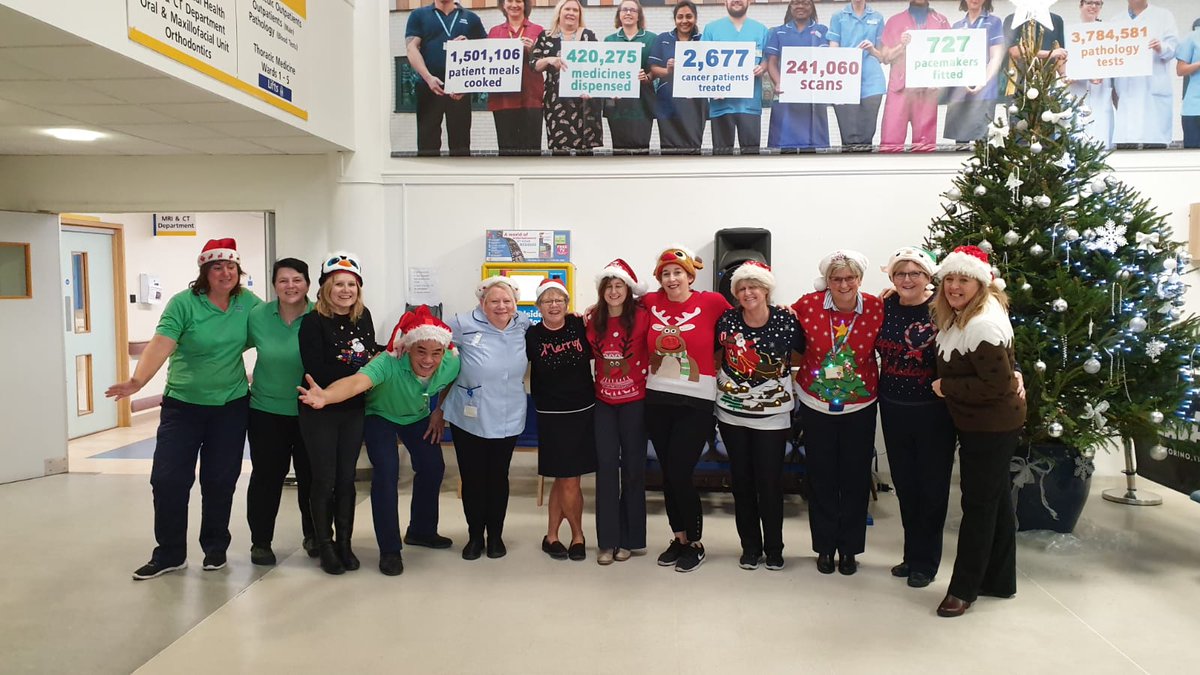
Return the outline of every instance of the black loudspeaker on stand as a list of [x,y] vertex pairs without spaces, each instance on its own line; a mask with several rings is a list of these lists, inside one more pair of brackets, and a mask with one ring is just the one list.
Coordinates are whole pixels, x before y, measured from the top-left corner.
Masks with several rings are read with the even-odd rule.
[[736,305],[731,286],[731,274],[743,263],[751,260],[771,265],[771,234],[769,230],[761,228],[727,228],[715,232],[715,264],[713,280],[714,290],[722,293],[731,304]]

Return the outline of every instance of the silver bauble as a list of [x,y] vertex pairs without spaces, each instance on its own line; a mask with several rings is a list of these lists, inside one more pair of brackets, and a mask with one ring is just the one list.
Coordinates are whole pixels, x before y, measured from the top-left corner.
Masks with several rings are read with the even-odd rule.
[[1062,424],[1058,422],[1052,422],[1047,425],[1047,431],[1048,435],[1054,438],[1058,438],[1062,436],[1064,429]]
[[1134,215],[1130,212],[1125,212],[1122,216],[1122,221],[1127,224],[1133,221]]
[[1034,87],[1030,87],[1026,92],[1026,96],[1028,100],[1033,100],[1037,99],[1040,94],[1039,90]]
[[1129,270],[1123,269],[1118,272],[1118,278],[1121,280],[1128,280],[1131,278],[1131,274]]
[[947,198],[954,201],[961,199],[961,191],[956,187],[951,187],[945,193]]
[[1059,297],[1051,302],[1051,308],[1053,311],[1061,313],[1066,311],[1069,306],[1067,301],[1063,298]]
[[1043,151],[1043,147],[1041,143],[1034,141],[1030,146],[1030,150],[1032,154],[1039,154]]
[[1017,106],[1014,104],[1010,104],[1008,108],[1008,110],[1009,114],[1013,115],[1017,114],[1019,110]]
[[1034,200],[1037,205],[1042,208],[1047,208],[1052,204],[1050,197],[1046,195],[1039,195]]
[[1167,448],[1161,445],[1155,445],[1150,449],[1148,453],[1151,459],[1157,461],[1161,461],[1167,458],[1168,454]]
[[1021,119],[1015,125],[1018,130],[1023,132],[1028,130],[1029,125],[1027,120]]
[[1089,185],[1093,193],[1099,193],[1104,191],[1107,186],[1105,182],[1099,178],[1095,178]]
[[1052,122],[1055,120],[1056,116],[1054,112],[1049,110],[1045,110],[1041,115],[1042,122]]
[[1173,258],[1168,258],[1163,261],[1162,266],[1164,270],[1168,271],[1172,271],[1176,269],[1177,265],[1177,261]]
[[1038,373],[1044,373],[1047,368],[1047,364],[1043,361],[1039,360],[1034,363],[1034,370]]
[[957,214],[959,209],[957,205],[953,203],[946,205],[946,210],[948,214],[953,216]]
[[1003,240],[1006,245],[1014,245],[1019,242],[1020,236],[1017,232],[1013,230],[1008,230],[1003,236]]
[[1024,207],[1028,207],[1032,206],[1033,202],[1032,198],[1028,196],[1022,196],[1022,204]]
[[974,194],[981,197],[987,194],[987,189],[984,185],[980,185],[975,187]]
[[1139,316],[1135,316],[1129,320],[1129,328],[1131,332],[1140,333],[1144,331],[1147,327],[1147,323],[1145,319]]
[[978,247],[979,248],[986,253],[991,254],[995,248],[993,246],[988,240],[984,239],[979,242]]
[[1064,234],[1064,238],[1069,242],[1073,242],[1079,239],[1080,235],[1078,231],[1070,227]]
[[1084,371],[1089,374],[1095,374],[1099,372],[1102,366],[1101,362],[1093,357],[1085,361],[1083,365]]
[[1045,253],[1044,249],[1041,245],[1034,243],[1029,249],[1029,253],[1035,257],[1039,257]]
[[1148,415],[1150,422],[1154,424],[1161,424],[1164,420],[1164,414],[1160,411],[1154,410],[1156,411],[1151,411]]

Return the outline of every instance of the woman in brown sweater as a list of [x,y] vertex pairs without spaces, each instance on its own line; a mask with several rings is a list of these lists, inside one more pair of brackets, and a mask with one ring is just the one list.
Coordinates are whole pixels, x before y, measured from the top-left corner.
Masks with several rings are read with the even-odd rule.
[[987,254],[974,245],[957,248],[941,262],[938,273],[941,283],[932,313],[937,326],[938,376],[932,385],[934,392],[945,399],[959,435],[962,521],[953,573],[948,592],[936,611],[942,617],[960,617],[980,595],[1008,598],[1015,594],[1015,522],[1009,487],[1009,466],[1027,413],[1015,373],[1013,337],[1002,280],[994,278]]

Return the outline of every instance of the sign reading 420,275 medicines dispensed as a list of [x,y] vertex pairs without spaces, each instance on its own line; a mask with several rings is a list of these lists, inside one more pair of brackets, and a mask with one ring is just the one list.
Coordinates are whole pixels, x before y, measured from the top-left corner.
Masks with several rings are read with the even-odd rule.
[[561,56],[564,62],[559,83],[559,97],[580,97],[585,95],[597,98],[637,98],[640,94],[638,77],[641,67],[643,45],[639,43],[608,43],[585,41],[563,41]]
[[986,29],[953,29],[949,30],[910,30],[911,40],[906,49],[906,86],[910,88],[979,86],[986,82]]

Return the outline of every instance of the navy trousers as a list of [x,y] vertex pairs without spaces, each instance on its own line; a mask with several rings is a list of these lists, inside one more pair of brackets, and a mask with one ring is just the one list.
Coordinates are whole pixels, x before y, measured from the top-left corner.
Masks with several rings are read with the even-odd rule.
[[864,552],[876,423],[876,405],[873,403],[865,408],[845,414],[827,414],[802,405],[807,477],[810,495],[808,507],[813,550],[819,554],[857,555]]
[[440,444],[428,442],[423,436],[428,428],[429,417],[408,425],[400,425],[378,415],[366,415],[364,423],[364,436],[368,455],[373,467],[371,492],[372,512],[375,532],[381,553],[396,553],[402,550],[398,511],[398,489],[400,460],[397,445],[398,438],[409,452],[414,472],[408,534],[428,537],[437,534],[439,515],[439,494],[445,470],[445,463]]

